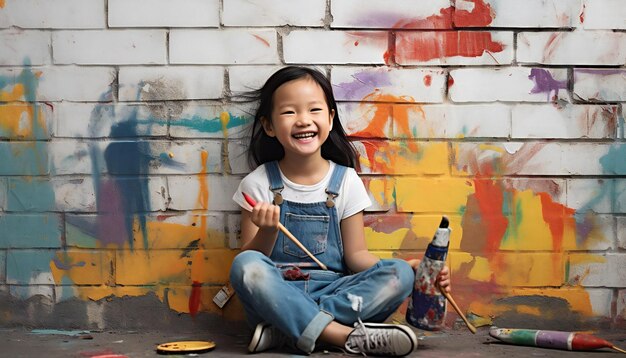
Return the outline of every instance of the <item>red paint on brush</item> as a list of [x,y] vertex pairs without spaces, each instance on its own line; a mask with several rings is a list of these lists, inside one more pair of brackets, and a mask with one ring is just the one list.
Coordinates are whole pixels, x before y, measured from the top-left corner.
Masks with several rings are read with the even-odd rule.
[[189,300],[189,310],[191,317],[195,317],[199,310],[201,294],[201,284],[197,281],[193,281],[191,293]]
[[611,343],[605,340],[595,336],[587,334],[581,333],[575,333],[572,339],[572,350],[590,350],[602,348],[610,348],[615,347]]
[[242,194],[244,198],[249,205],[253,207],[257,204],[255,200],[247,194],[243,192],[242,193]]

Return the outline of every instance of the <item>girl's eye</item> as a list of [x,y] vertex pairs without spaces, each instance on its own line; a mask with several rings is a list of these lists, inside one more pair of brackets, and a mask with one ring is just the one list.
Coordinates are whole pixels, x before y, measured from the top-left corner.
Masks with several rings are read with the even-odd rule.
[[311,112],[317,112],[323,110],[320,108],[315,108],[311,109]]
[[292,111],[284,111],[286,112],[282,112],[281,115],[285,115],[294,114],[294,112]]

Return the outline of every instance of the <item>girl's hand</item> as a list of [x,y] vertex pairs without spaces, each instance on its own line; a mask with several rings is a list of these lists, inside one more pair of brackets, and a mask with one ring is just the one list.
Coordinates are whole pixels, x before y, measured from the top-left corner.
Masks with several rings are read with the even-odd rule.
[[269,231],[278,231],[278,227],[280,215],[280,207],[272,204],[263,202],[259,202],[253,209],[251,213],[251,220],[260,230]]
[[[446,292],[450,293],[451,291],[450,271],[448,266],[444,265],[444,266],[438,275],[436,279],[436,283],[438,283]],[[410,264],[415,272],[418,268],[420,263],[420,259],[413,259],[406,261]]]
[[448,267],[449,266],[444,266],[437,277],[437,280],[436,280],[441,287],[445,292],[450,293],[451,291],[450,271]]

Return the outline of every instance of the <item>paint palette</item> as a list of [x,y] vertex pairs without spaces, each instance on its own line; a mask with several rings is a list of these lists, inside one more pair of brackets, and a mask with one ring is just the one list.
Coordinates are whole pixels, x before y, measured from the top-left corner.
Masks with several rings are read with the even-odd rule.
[[206,352],[211,350],[215,348],[216,344],[211,341],[180,341],[176,342],[163,343],[157,346],[157,353],[162,354],[168,354],[191,353],[197,353]]

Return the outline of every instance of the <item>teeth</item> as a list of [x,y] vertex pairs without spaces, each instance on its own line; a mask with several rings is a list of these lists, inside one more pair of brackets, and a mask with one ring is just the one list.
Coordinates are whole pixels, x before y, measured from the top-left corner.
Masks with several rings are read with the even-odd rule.
[[302,133],[300,134],[296,134],[292,136],[299,139],[307,138],[311,138],[315,136],[315,133]]

